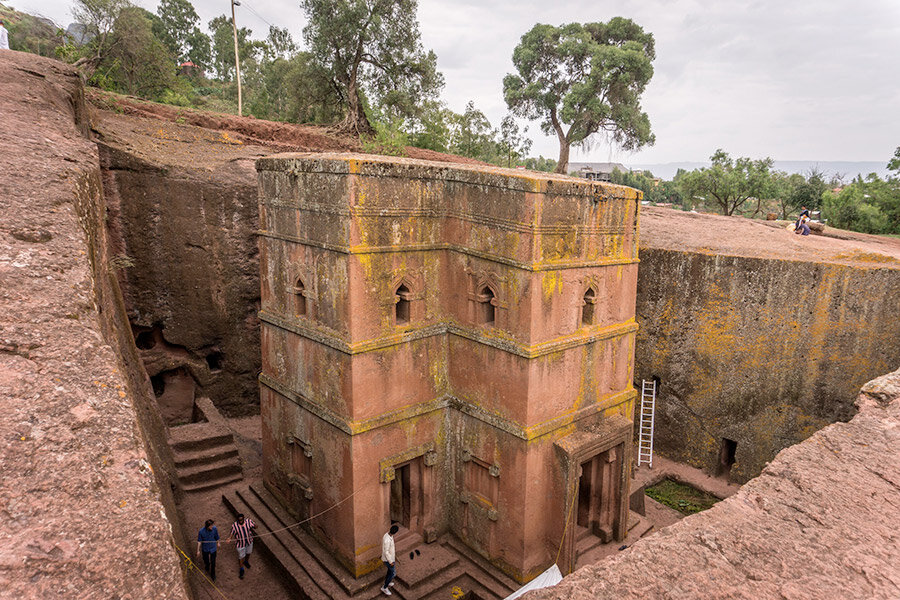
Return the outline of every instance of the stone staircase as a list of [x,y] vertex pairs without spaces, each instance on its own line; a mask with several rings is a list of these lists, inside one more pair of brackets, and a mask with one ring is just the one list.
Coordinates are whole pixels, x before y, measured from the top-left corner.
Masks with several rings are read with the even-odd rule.
[[629,518],[627,535],[625,540],[618,542],[614,541],[604,544],[598,536],[593,535],[587,527],[576,527],[576,568],[580,568],[586,565],[593,564],[616,553],[622,545],[629,545],[653,531],[653,525],[648,519],[633,511],[629,510]]
[[[371,600],[381,596],[379,589],[384,576],[383,568],[356,579],[311,536],[299,526],[285,529],[296,521],[261,484],[254,484],[223,495],[223,501],[234,514],[241,512],[252,517],[257,524],[258,543],[284,573],[298,595],[312,600],[345,599]],[[489,564],[467,548],[455,537],[448,535],[431,544],[423,544],[420,535],[402,531],[395,536],[397,552],[397,577],[391,593],[400,600],[426,599],[432,600],[452,598],[451,591],[455,586],[484,600],[502,599],[520,587],[514,581],[491,568]],[[421,553],[410,561],[409,553],[416,550]]]
[[208,398],[199,398],[196,403],[196,409],[205,421],[170,428],[168,442],[172,451],[180,485],[185,492],[203,491],[241,480],[243,476],[237,448],[233,436],[224,419]]

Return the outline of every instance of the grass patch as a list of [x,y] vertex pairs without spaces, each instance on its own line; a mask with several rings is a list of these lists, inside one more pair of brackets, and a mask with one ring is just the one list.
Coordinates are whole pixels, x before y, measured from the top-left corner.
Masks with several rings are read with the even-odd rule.
[[693,514],[708,509],[721,499],[687,485],[669,479],[665,479],[659,483],[645,490],[647,496],[686,515]]

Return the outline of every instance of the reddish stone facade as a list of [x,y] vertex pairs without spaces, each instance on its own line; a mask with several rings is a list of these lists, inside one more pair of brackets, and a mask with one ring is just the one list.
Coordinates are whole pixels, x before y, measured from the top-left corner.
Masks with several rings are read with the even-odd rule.
[[392,520],[427,543],[449,531],[518,581],[528,580],[558,559],[565,572],[575,561],[575,528],[584,527],[602,538],[620,539],[625,535],[635,392],[632,386],[639,191],[547,174],[359,155],[287,154],[259,159],[262,352],[261,399],[265,485],[299,518],[317,515],[308,528],[357,577],[380,566],[380,540]]

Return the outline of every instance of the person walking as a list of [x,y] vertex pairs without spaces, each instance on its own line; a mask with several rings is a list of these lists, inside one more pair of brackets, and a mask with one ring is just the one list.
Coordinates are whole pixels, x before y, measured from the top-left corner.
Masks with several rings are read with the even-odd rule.
[[215,581],[216,577],[215,571],[217,551],[219,542],[219,534],[213,520],[208,519],[198,533],[197,554],[202,556],[205,571],[209,573],[212,581]]
[[384,583],[380,590],[383,594],[388,596],[393,595],[389,588],[394,586],[393,580],[396,574],[395,563],[395,546],[393,536],[400,530],[396,524],[392,524],[388,532],[384,534],[382,544],[382,560],[387,568],[387,572],[385,578]]
[[0,50],[9,50],[8,32],[2,19],[0,19]]
[[239,578],[243,580],[245,572],[245,568],[250,569],[249,557],[252,552],[253,546],[253,529],[257,526],[250,518],[245,518],[243,514],[238,514],[236,522],[232,524],[231,534],[227,542],[235,540],[239,566]]

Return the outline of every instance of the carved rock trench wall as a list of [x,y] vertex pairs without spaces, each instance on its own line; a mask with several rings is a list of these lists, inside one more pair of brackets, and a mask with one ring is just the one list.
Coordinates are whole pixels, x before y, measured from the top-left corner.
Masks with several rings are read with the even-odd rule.
[[861,385],[879,374],[892,371],[900,364],[900,268],[892,262],[860,266],[731,256],[642,248],[637,291],[638,332],[635,367],[638,379],[660,378],[660,392],[657,407],[656,448],[668,457],[718,473],[723,438],[735,442],[731,480],[743,482],[757,475],[780,450],[797,443],[830,423],[849,420],[855,413],[854,401]]
[[127,258],[128,266],[118,271],[128,311],[141,354],[168,423],[174,425],[189,420],[193,396],[208,396],[225,414],[235,417],[259,412],[257,377],[260,363],[259,326],[259,267],[256,234],[258,221],[256,179],[252,161],[224,160],[209,168],[190,163],[165,163],[132,151],[114,139],[103,139],[99,146],[109,210],[110,234],[118,254]]
[[0,436],[3,442],[0,452],[0,511],[5,525],[0,529],[0,597],[25,599],[188,598],[186,583],[174,545],[186,548],[188,540],[179,524],[171,485],[174,469],[151,389],[135,350],[107,242],[99,160],[91,139],[80,78],[69,66],[26,53],[0,52],[0,112],[5,120],[0,136],[0,345]]

